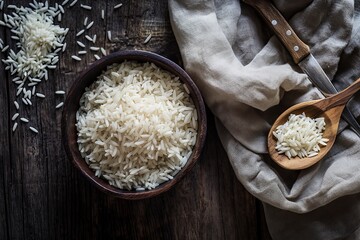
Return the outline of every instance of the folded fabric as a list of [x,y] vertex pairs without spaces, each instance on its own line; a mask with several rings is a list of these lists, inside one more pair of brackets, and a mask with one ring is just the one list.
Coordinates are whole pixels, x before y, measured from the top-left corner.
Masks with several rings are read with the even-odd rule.
[[[301,171],[285,171],[269,160],[266,145],[266,137],[271,125],[278,115],[287,108],[299,102],[323,97],[318,90],[312,86],[306,75],[295,65],[287,52],[277,38],[273,36],[253,9],[238,0],[169,0],[170,16],[173,30],[181,52],[185,68],[199,88],[207,104],[215,116],[218,133],[235,172],[239,180],[251,194],[263,201],[269,229],[274,239],[301,239],[312,236],[310,239],[339,239],[348,236],[358,228],[360,223],[360,202],[356,201],[360,188],[360,144],[358,136],[341,123],[341,131],[333,148],[324,160],[312,167]],[[343,89],[360,76],[360,68],[356,66],[360,59],[359,2],[330,0],[300,1],[295,2],[278,0],[273,3],[289,20],[290,24],[302,40],[310,46],[313,54],[338,89]],[[360,109],[358,100],[351,103],[353,114],[359,115]],[[349,213],[337,209],[343,203],[355,210]],[[294,228],[295,221],[302,228],[300,232]],[[352,222],[347,225],[343,221]]]

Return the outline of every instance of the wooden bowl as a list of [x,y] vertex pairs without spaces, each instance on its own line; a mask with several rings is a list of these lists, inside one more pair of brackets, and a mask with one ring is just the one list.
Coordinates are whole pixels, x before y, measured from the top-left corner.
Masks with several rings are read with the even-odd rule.
[[[143,199],[155,196],[168,190],[183,178],[190,170],[199,158],[205,141],[207,126],[206,113],[204,103],[200,92],[192,80],[184,70],[172,61],[166,58],[151,52],[132,50],[134,51],[120,51],[106,56],[95,62],[80,74],[71,88],[65,101],[62,118],[62,141],[69,159],[91,183],[101,190],[113,196],[125,199]],[[97,77],[110,65],[114,63],[120,63],[125,60],[132,60],[140,62],[151,62],[177,76],[186,85],[190,92],[191,97],[197,110],[198,116],[198,126],[197,139],[192,154],[189,158],[185,166],[175,175],[173,179],[165,182],[152,190],[136,191],[123,190],[110,185],[107,180],[95,176],[95,172],[91,170],[81,155],[77,143],[77,130],[75,125],[76,121],[76,113],[80,106],[79,102],[81,97],[85,91],[85,88],[97,80]]]

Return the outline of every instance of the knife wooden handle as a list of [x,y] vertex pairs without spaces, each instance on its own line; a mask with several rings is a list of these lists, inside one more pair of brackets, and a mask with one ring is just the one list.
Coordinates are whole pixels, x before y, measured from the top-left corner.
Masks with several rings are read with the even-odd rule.
[[297,64],[304,58],[310,54],[310,48],[300,39],[298,37],[291,27],[285,19],[272,3],[268,0],[244,0],[242,1],[253,7],[258,11],[270,26],[280,40],[287,49],[291,55],[295,63]]

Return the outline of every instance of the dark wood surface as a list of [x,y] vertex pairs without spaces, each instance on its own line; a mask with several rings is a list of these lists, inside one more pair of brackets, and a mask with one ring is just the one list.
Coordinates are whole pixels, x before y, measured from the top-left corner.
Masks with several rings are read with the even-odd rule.
[[[97,34],[97,46],[102,46],[110,52],[128,49],[141,49],[156,52],[181,64],[181,57],[170,24],[166,0],[151,0],[147,1],[123,0],[123,6],[119,9],[112,8],[121,1],[102,1],[80,0],[71,10],[66,7],[61,26],[71,28],[66,40],[68,47],[65,53],[60,56],[61,60],[57,69],[51,72],[49,81],[40,83],[38,90],[46,95],[46,99],[35,99],[32,107],[25,107],[21,103],[20,114],[29,118],[32,125],[40,131],[37,135],[30,131],[27,124],[20,124],[15,133],[11,132],[12,124],[11,117],[16,111],[14,104],[16,89],[16,85],[11,82],[11,78],[0,61],[0,135],[0,239],[138,239],[270,239],[264,218],[261,203],[249,194],[237,180],[217,135],[212,114],[208,112],[208,133],[204,151],[200,160],[186,177],[171,190],[151,199],[136,201],[120,200],[107,195],[94,188],[73,166],[67,158],[61,143],[61,109],[56,111],[55,106],[65,98],[53,93],[57,90],[68,90],[79,72],[95,59],[90,53],[82,62],[75,62],[69,57],[80,49],[75,43],[77,31],[83,28],[83,20],[87,16],[96,23],[89,31],[89,35]],[[14,47],[9,30],[0,27],[0,36],[6,43]],[[27,5],[29,1],[9,0],[5,4]],[[80,3],[90,5],[94,8],[90,12],[80,8]],[[113,42],[106,40],[105,33],[111,29]],[[150,32],[153,36],[149,43],[142,44]],[[101,9],[106,9],[106,18],[104,22],[101,18]],[[57,1],[50,1],[51,6]]]

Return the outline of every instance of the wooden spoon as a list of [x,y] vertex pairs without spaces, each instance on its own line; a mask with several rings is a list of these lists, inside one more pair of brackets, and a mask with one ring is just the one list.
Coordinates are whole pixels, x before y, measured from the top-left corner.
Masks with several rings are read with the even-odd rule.
[[[289,108],[279,116],[272,126],[268,135],[268,148],[270,156],[275,162],[285,169],[298,170],[309,167],[321,160],[329,151],[333,145],[335,141],[342,112],[346,104],[350,99],[360,88],[360,78],[347,88],[340,92],[327,98],[316,100],[300,103]],[[324,117],[326,125],[322,136],[329,139],[329,140],[326,146],[321,147],[319,154],[313,157],[308,157],[304,158],[296,157],[289,159],[285,154],[279,154],[275,147],[276,147],[277,139],[273,136],[273,132],[278,126],[283,124],[287,121],[290,114],[302,114],[302,113],[311,118]]]

